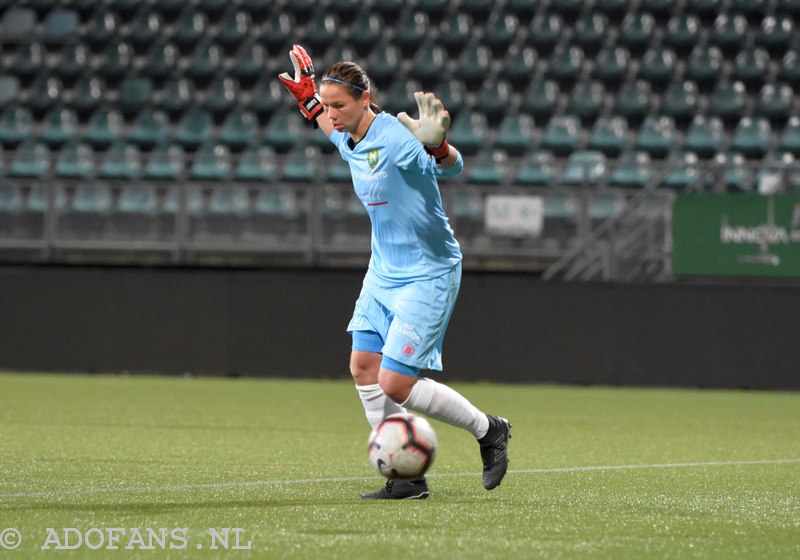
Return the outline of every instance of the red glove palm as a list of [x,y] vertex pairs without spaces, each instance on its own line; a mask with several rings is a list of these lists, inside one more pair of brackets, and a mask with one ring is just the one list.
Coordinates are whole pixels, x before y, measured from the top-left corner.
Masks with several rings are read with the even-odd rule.
[[312,61],[305,49],[299,45],[295,44],[289,54],[294,67],[294,78],[284,71],[278,77],[284,85],[295,98],[304,117],[316,126],[316,119],[324,110],[321,100],[317,92],[317,87],[314,80],[315,73]]

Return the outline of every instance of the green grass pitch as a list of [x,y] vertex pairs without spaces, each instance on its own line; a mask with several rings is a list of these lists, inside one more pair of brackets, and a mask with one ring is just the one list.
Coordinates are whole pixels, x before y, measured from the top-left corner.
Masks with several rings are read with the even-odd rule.
[[[510,448],[511,470],[500,487],[488,493],[481,487],[478,446],[468,433],[436,422],[440,453],[430,473],[431,499],[405,502],[359,501],[358,494],[383,484],[367,462],[366,443],[369,429],[351,382],[18,374],[0,374],[0,546],[0,559],[71,558],[223,558],[380,559],[655,558],[800,558],[800,393],[549,387],[482,384],[453,384],[481,409],[508,417],[514,425]],[[166,529],[165,550],[146,530]],[[111,544],[109,528],[126,530]],[[80,548],[56,548],[76,545],[76,531],[84,541]]]

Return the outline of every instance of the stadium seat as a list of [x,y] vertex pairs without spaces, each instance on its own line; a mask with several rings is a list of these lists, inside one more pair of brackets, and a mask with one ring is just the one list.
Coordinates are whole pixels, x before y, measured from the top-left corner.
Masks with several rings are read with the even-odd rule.
[[722,169],[722,184],[726,191],[741,192],[749,192],[753,190],[755,178],[752,169],[748,168],[746,159],[741,153],[719,153],[715,159],[715,163]]
[[16,149],[13,154],[11,163],[8,172],[11,177],[28,177],[37,178],[46,175],[50,167],[51,161],[51,153],[47,144],[29,139],[21,143]]
[[18,46],[7,69],[9,73],[16,76],[24,87],[28,87],[45,66],[44,58],[45,54],[40,43],[24,43]]
[[707,93],[713,90],[722,75],[724,60],[722,52],[718,47],[710,47],[696,46],[692,51],[687,62],[686,69],[684,77],[697,83],[699,90],[703,93]]
[[296,145],[290,152],[287,157],[286,162],[280,173],[280,180],[288,182],[299,183],[311,183],[321,176],[321,159],[320,151],[317,147],[313,146]]
[[259,120],[262,124],[266,123],[271,115],[280,107],[289,107],[284,103],[287,101],[284,95],[287,93],[283,85],[278,81],[269,77],[266,77],[257,82],[252,90],[248,100],[244,104],[245,108],[252,111],[258,116]]
[[766,84],[762,88],[758,95],[753,112],[753,116],[766,118],[772,125],[781,126],[791,116],[794,97],[794,93],[792,87],[786,84],[775,85],[773,84]]
[[66,101],[67,106],[75,111],[80,122],[86,122],[90,116],[104,101],[105,84],[101,79],[89,76],[80,79],[75,86],[71,95]]
[[215,43],[221,46],[224,52],[228,55],[235,53],[248,37],[253,26],[251,17],[247,11],[233,11],[225,15],[217,27],[217,32],[213,39]]
[[744,43],[748,28],[747,19],[741,15],[732,15],[725,13],[720,13],[714,21],[709,40],[710,44],[719,48],[727,56],[735,55],[740,49]]
[[639,129],[639,134],[635,146],[636,149],[649,153],[651,157],[658,158],[664,158],[672,151],[676,143],[677,132],[674,121],[671,117],[660,115],[649,115],[644,121]]
[[91,176],[95,170],[95,155],[93,149],[88,144],[75,142],[66,143],[58,153],[58,157],[54,169],[54,176],[61,178],[85,178]]
[[84,44],[77,43],[64,45],[59,51],[57,59],[58,61],[51,70],[52,74],[63,82],[68,87],[73,86],[79,78],[85,71],[88,65],[88,50]]
[[507,111],[512,99],[512,88],[510,84],[504,81],[492,80],[487,80],[484,84],[479,92],[473,109],[487,116],[489,122],[493,127],[497,126]]
[[753,92],[757,92],[767,80],[770,69],[770,58],[768,52],[762,48],[745,48],[735,58],[731,72],[730,79],[743,82],[748,91]]
[[574,24],[574,34],[571,40],[572,43],[578,46],[585,52],[597,52],[602,46],[609,34],[608,23],[608,18],[603,13],[595,12],[587,12],[579,17]]
[[597,119],[590,134],[587,146],[590,150],[594,150],[599,151],[609,157],[616,157],[623,151],[628,142],[629,132],[627,121],[622,116],[602,116]]
[[352,181],[352,176],[349,165],[346,161],[336,158],[331,166],[329,166],[327,170],[326,179],[328,182],[341,183],[348,183]]
[[613,114],[625,117],[629,125],[634,126],[638,126],[650,112],[653,104],[652,88],[649,82],[642,80],[638,80],[633,82],[627,82],[621,86],[615,97],[615,102],[612,110]]
[[98,52],[102,51],[112,40],[119,37],[119,29],[118,18],[115,13],[102,10],[96,10],[92,15],[85,32],[81,40],[90,47],[93,51]]
[[430,23],[429,17],[426,13],[418,11],[408,11],[395,23],[395,30],[394,43],[398,46],[403,53],[405,57],[411,57],[416,53],[417,49],[425,40]]
[[564,20],[560,15],[549,12],[540,12],[533,20],[529,27],[526,43],[534,47],[541,58],[549,56],[552,53],[564,34]]
[[459,11],[450,14],[444,18],[439,27],[440,32],[437,41],[442,46],[446,49],[451,56],[457,56],[470,39],[473,22],[469,14]]
[[779,71],[778,69],[777,80],[790,84],[795,89],[800,88],[800,58],[797,51],[790,50],[782,57]]
[[662,180],[661,186],[674,190],[702,190],[701,175],[698,165],[698,159],[695,153],[676,150],[669,154],[668,163],[669,167]]
[[16,38],[23,38],[32,34],[37,23],[37,17],[35,12],[28,7],[14,6],[7,9],[3,15],[2,20],[0,20],[0,35],[6,40],[12,40]]
[[800,157],[800,117],[792,115],[786,123],[781,134],[778,144],[778,150],[784,151],[792,153],[796,157]]
[[352,45],[360,55],[365,55],[371,51],[373,47],[381,43],[383,39],[382,35],[386,25],[380,15],[364,11],[358,15],[352,25],[352,29],[357,31],[351,33],[348,40],[348,44]]
[[141,152],[137,145],[125,143],[121,141],[113,144],[106,152],[98,174],[99,177],[107,179],[132,179],[136,178],[141,174],[142,162]]
[[180,18],[175,27],[175,30],[170,39],[173,44],[175,44],[183,55],[188,55],[198,46],[200,42],[208,33],[209,24],[207,15],[202,12],[193,10],[186,13]]
[[656,28],[656,24],[655,19],[651,13],[644,12],[629,11],[620,24],[619,36],[617,40],[618,45],[627,49],[633,56],[640,57],[648,50],[651,41]]
[[[320,53],[330,45],[336,42],[341,26],[341,20],[337,15],[326,10],[317,10],[311,17],[307,19],[304,28],[304,32],[300,38],[300,43],[307,46],[311,54]],[[420,39],[425,39],[423,34]]]
[[[159,205],[159,198],[157,190],[155,186],[151,184],[136,183],[132,184],[124,185],[121,190],[116,208],[116,211],[124,215],[135,215],[139,218],[146,216],[152,216],[157,213]],[[142,232],[143,228],[137,228],[137,233]],[[135,223],[128,225],[135,226]]]
[[414,101],[414,93],[422,89],[420,82],[412,79],[406,80],[396,80],[392,85],[385,97],[381,98],[383,109],[389,113],[396,114],[402,111],[409,112],[410,115],[416,109]]
[[763,157],[770,149],[772,130],[768,120],[761,118],[754,119],[749,117],[743,117],[740,121],[733,133],[730,145],[730,150],[744,154],[749,159]]
[[244,111],[236,110],[229,113],[221,127],[220,138],[221,143],[225,145],[232,151],[236,152],[240,151],[247,145],[256,141],[259,135],[259,124],[256,115],[250,111]]
[[20,84],[18,79],[14,76],[4,75],[0,75],[0,106],[7,106],[13,103],[17,97],[20,91]]
[[[277,166],[275,153],[270,147],[251,144],[242,152],[235,174],[235,179],[245,181],[256,181],[271,182],[276,180],[277,176]],[[346,161],[340,160],[346,165]]]
[[195,85],[202,88],[206,87],[213,77],[222,66],[223,56],[222,49],[214,43],[206,46],[201,45],[195,52],[192,57],[189,65],[185,71],[186,76],[192,79]]
[[513,85],[515,89],[523,89],[527,87],[536,74],[538,59],[536,52],[532,47],[528,46],[521,47],[515,44],[511,46],[507,54],[504,58],[498,73],[498,77],[503,80],[507,81]]
[[370,78],[380,88],[385,88],[392,84],[403,59],[402,53],[397,46],[389,42],[381,42],[374,47],[368,57],[366,66],[368,70]]
[[638,80],[643,80],[649,83],[653,89],[662,90],[673,80],[675,75],[677,62],[677,55],[671,49],[650,47],[645,53],[641,61],[637,76]]
[[127,40],[132,46],[137,54],[145,52],[152,46],[156,44],[165,34],[164,23],[163,17],[159,13],[148,10],[142,10],[134,19],[131,25]]
[[214,80],[207,89],[204,100],[201,105],[202,108],[210,112],[213,116],[216,124],[220,124],[228,113],[238,104],[240,95],[240,88],[238,82],[229,77],[222,77]]
[[701,24],[699,17],[691,14],[673,15],[668,22],[664,33],[663,44],[673,50],[679,57],[684,58],[689,54],[698,42],[700,36]]
[[179,117],[194,103],[195,97],[195,89],[193,83],[189,80],[185,78],[179,78],[168,81],[164,86],[163,90],[157,99],[156,106],[167,113],[173,120]]
[[491,59],[491,52],[487,47],[480,45],[468,45],[457,60],[457,64],[453,76],[464,81],[467,86],[472,88],[478,87],[484,83],[490,68]]
[[580,120],[577,116],[571,115],[561,115],[552,117],[546,127],[542,137],[541,148],[552,152],[559,157],[567,155],[578,148],[581,142],[582,128]]
[[424,84],[436,83],[445,72],[445,64],[447,60],[447,53],[443,47],[433,44],[429,44],[424,48],[419,49],[412,62],[408,75]]
[[295,111],[290,112],[278,112],[272,116],[266,128],[263,141],[267,145],[272,147],[276,152],[283,153],[287,152],[294,146],[301,143],[301,141],[305,136],[306,130],[302,115]]
[[121,113],[115,109],[99,109],[92,114],[87,125],[84,140],[96,149],[105,149],[110,145],[123,139],[126,131],[124,119]]
[[80,19],[78,13],[70,9],[55,9],[48,13],[44,22],[42,36],[45,42],[64,42],[68,41],[74,37],[80,25]]
[[[112,210],[113,204],[112,194],[110,188],[104,184],[96,183],[82,184],[77,186],[69,208],[70,213],[86,214],[75,222],[76,229],[88,234],[96,233],[98,224],[91,223],[88,214],[97,214],[106,215]],[[59,226],[64,227],[64,220],[61,220]],[[77,233],[76,230],[71,233]]]
[[551,184],[555,179],[557,174],[554,153],[547,151],[529,151],[522,162],[519,170],[514,180],[516,184],[524,186],[545,186]]
[[696,15],[704,24],[714,21],[714,18],[723,11],[723,0],[688,0],[685,6],[685,12]]
[[156,145],[166,140],[169,134],[169,119],[166,113],[160,110],[149,108],[145,108],[139,114],[134,122],[129,136],[129,140],[143,149],[148,150],[152,148]]
[[700,97],[697,86],[694,82],[681,80],[673,83],[668,86],[662,98],[662,102],[661,111],[666,115],[672,117],[680,128],[685,128],[698,111]]
[[435,22],[437,22],[445,12],[448,6],[448,0],[418,0],[415,7],[419,11]]
[[519,22],[515,15],[505,13],[501,11],[496,11],[489,19],[485,27],[483,36],[481,40],[482,44],[488,46],[495,57],[500,57],[504,55],[515,40],[519,31]]
[[709,107],[708,111],[710,115],[721,118],[726,126],[731,126],[735,125],[744,113],[746,108],[748,98],[744,84],[740,82],[723,81],[719,83],[709,98]]
[[164,81],[176,74],[178,62],[180,57],[177,47],[170,43],[154,45],[146,56],[144,63],[140,70],[141,75],[152,79],[157,86],[163,85]]
[[458,116],[465,103],[465,97],[466,95],[464,85],[460,80],[452,79],[454,80],[447,80],[437,85],[434,91],[454,120],[459,117]]
[[531,115],[538,120],[546,120],[555,113],[558,106],[561,95],[559,86],[555,81],[549,80],[534,80],[527,89],[522,97],[520,110]]
[[590,195],[588,213],[591,219],[598,222],[606,220],[618,214],[625,207],[625,198],[619,192],[592,192]]
[[605,155],[602,152],[590,150],[575,150],[569,157],[562,178],[563,183],[569,185],[598,184],[603,182],[608,169]]
[[29,108],[22,106],[5,108],[0,115],[0,144],[6,147],[13,148],[22,142],[30,138],[34,128],[34,121],[32,113]]
[[185,165],[185,153],[182,147],[176,144],[162,143],[158,143],[150,153],[147,163],[144,169],[143,178],[150,180],[162,180],[173,181],[177,179],[182,175]]
[[601,50],[597,56],[594,67],[591,74],[592,78],[602,83],[609,90],[616,91],[621,84],[624,83],[631,65],[630,55],[627,49],[623,47],[612,46]]
[[35,118],[39,119],[45,114],[55,107],[60,101],[64,94],[64,88],[59,78],[53,77],[49,78],[43,78],[34,83],[29,89],[29,93],[26,104],[32,111]]
[[756,23],[761,21],[765,15],[767,10],[767,0],[731,0],[729,8],[730,12],[744,15],[750,23]]
[[464,112],[460,116],[452,125],[448,133],[448,137],[459,150],[466,155],[471,155],[477,153],[479,149],[485,146],[487,136],[490,130],[486,115],[478,112]]
[[79,129],[79,124],[77,116],[75,112],[69,109],[62,109],[56,108],[49,113],[44,119],[44,127],[39,138],[43,142],[52,148],[58,148],[66,142],[72,140],[78,135]]
[[109,86],[116,87],[121,81],[132,69],[133,60],[134,54],[132,48],[126,43],[110,43],[105,50],[104,54],[103,61],[96,70],[97,76],[103,79]]
[[563,46],[565,47],[558,47],[553,53],[549,60],[549,65],[545,73],[546,77],[555,81],[563,88],[571,88],[579,78],[582,71],[584,59],[584,52],[578,47]]
[[761,23],[759,32],[756,38],[756,44],[764,48],[773,57],[778,57],[783,56],[790,46],[793,38],[795,29],[794,20],[792,16],[784,15],[768,16],[763,19]]
[[487,156],[474,158],[467,168],[467,182],[475,184],[494,184],[492,185],[504,184],[510,177],[510,173],[508,155],[505,151],[497,149],[490,152]]
[[188,150],[193,150],[205,142],[211,139],[214,133],[214,124],[212,115],[207,111],[200,109],[190,109],[180,118],[174,138],[176,142]]
[[708,159],[714,157],[722,147],[724,139],[724,129],[722,121],[717,117],[708,117],[701,115],[695,115],[687,132],[683,145],[683,149],[697,154],[699,158]]
[[649,153],[642,151],[626,151],[621,154],[611,175],[609,185],[613,187],[626,188],[643,188],[648,185],[653,176],[653,169]]
[[675,7],[673,0],[642,0],[638,8],[643,12],[652,14],[657,18],[659,22],[665,22],[672,14]]
[[189,171],[189,178],[195,180],[212,181],[221,181],[226,179],[231,172],[232,166],[230,152],[226,145],[215,143],[212,139],[201,145],[195,153],[193,162]]
[[25,206],[23,189],[16,183],[0,183],[0,217],[4,217],[0,221],[0,234],[4,237],[11,237],[10,233],[14,230],[9,219],[9,215],[19,214],[23,211]]
[[264,72],[265,67],[268,65],[268,58],[267,53],[263,45],[257,44],[243,43],[233,58],[233,63],[227,74],[232,78],[238,81],[243,89],[250,90]]
[[605,88],[601,82],[591,81],[580,81],[574,87],[567,106],[566,111],[579,117],[584,125],[591,126],[604,109],[605,105]]
[[535,131],[535,126],[532,116],[524,114],[507,114],[499,125],[497,137],[495,141],[495,147],[515,156],[523,155],[530,149],[533,143]]
[[128,119],[135,117],[143,108],[151,102],[154,94],[154,88],[152,80],[148,77],[134,76],[127,76],[120,85],[118,96],[118,104],[123,115]]
[[286,54],[290,49],[297,25],[294,15],[283,10],[282,12],[266,19],[261,28],[261,33],[257,37],[258,42],[264,45],[272,55],[278,55],[285,49]]

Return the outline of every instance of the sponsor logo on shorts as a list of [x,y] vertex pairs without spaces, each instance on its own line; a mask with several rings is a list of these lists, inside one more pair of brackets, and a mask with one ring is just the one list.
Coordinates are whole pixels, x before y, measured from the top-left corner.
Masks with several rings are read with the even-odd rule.
[[407,344],[403,346],[402,350],[403,354],[407,356],[411,356],[414,352],[415,350],[413,346],[409,344]]

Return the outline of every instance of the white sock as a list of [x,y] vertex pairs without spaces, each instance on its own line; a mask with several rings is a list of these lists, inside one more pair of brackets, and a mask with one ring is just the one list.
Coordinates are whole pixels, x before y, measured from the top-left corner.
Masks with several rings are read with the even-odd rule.
[[408,399],[402,404],[413,410],[449,424],[466,429],[479,439],[488,433],[489,422],[487,417],[464,397],[449,387],[427,378],[421,377],[413,387]]
[[365,410],[367,419],[373,429],[376,426],[386,417],[392,414],[399,413],[405,413],[406,409],[396,403],[387,397],[378,384],[370,385],[355,385],[360,397]]

